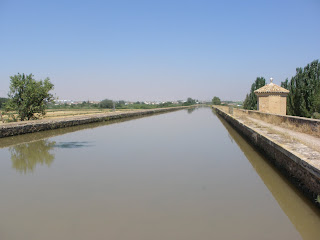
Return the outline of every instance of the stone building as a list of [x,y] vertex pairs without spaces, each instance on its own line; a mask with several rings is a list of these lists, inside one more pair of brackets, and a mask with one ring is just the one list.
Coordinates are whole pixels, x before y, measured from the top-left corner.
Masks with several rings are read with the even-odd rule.
[[287,96],[290,92],[288,90],[277,85],[272,82],[273,80],[274,79],[270,78],[270,83],[254,91],[257,96],[258,100],[258,111],[269,113],[282,115],[286,115],[286,108]]

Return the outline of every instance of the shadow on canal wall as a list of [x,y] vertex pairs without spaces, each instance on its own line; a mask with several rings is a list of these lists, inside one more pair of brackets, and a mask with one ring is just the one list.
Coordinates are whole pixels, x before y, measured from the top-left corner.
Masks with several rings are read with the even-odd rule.
[[292,183],[296,186],[318,207],[320,207],[320,203],[316,202],[315,200],[320,193],[320,174],[319,169],[315,169],[310,166],[308,162],[269,139],[248,126],[240,122],[235,118],[219,109],[213,107],[217,114],[227,121],[232,126],[251,143],[265,155]]
[[162,108],[146,110],[132,111],[134,112],[116,113],[98,114],[91,116],[80,116],[61,119],[49,120],[39,120],[22,122],[16,123],[12,123],[6,124],[0,127],[0,138],[2,138],[36,132],[45,131],[55,129],[70,127],[74,126],[107,121],[116,120],[127,118],[137,117],[156,114],[157,113],[162,113],[180,110],[182,109],[191,108],[188,106],[182,106],[180,107]]
[[[218,118],[227,130],[232,141],[233,141],[237,144],[259,176],[271,193],[297,230],[298,230],[303,239],[314,239],[317,237],[319,225],[317,221],[312,220],[310,212],[316,213],[319,218],[320,216],[319,210],[314,205],[310,204],[309,200],[304,196],[272,165],[267,160],[262,154],[254,150],[250,144],[243,140],[243,137],[225,120],[221,116],[217,115]],[[302,205],[306,206],[303,208],[299,207]]]

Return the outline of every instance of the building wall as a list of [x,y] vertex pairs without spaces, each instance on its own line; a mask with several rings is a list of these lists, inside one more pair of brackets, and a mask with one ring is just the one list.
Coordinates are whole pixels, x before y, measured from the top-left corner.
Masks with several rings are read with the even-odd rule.
[[269,98],[266,96],[260,96],[262,97],[258,97],[258,110],[262,112],[269,113]]
[[260,112],[276,114],[282,115],[286,115],[286,95],[271,95],[264,94],[260,95],[256,95],[258,96],[258,108]]
[[287,98],[287,96],[281,96],[281,99],[280,108],[281,106],[280,113],[281,111],[280,115],[286,115]]
[[281,107],[281,103],[280,96],[278,95],[270,95],[269,98],[269,113],[279,114],[283,114],[280,111]]

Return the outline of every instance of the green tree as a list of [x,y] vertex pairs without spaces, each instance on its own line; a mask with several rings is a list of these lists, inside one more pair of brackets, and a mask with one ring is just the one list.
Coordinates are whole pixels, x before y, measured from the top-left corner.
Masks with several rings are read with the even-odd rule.
[[214,98],[212,100],[212,104],[215,105],[221,105],[221,101],[219,97],[214,96]]
[[[45,115],[45,111],[48,103],[53,102],[53,95],[49,93],[55,86],[50,82],[49,78],[46,78],[43,82],[42,80],[38,81],[34,79],[32,74],[28,75],[18,73],[18,74],[10,77],[11,81],[10,86],[10,90],[8,94],[9,99],[6,104],[6,111],[17,111],[19,117],[21,121],[35,119],[39,116]],[[37,116],[34,114],[39,114]]]
[[125,101],[123,100],[121,100],[117,102],[116,103],[115,107],[118,108],[123,108],[125,105]]
[[318,60],[315,60],[303,68],[296,68],[296,76],[292,77],[290,81],[287,79],[280,85],[290,91],[287,98],[287,113],[290,115],[305,117],[310,117],[314,115],[314,113],[320,112],[320,64]]
[[108,99],[106,99],[102,100],[99,104],[99,107],[102,108],[107,108],[112,109],[113,107],[113,101]]
[[244,109],[253,110],[257,110],[257,97],[254,92],[256,90],[264,86],[265,84],[265,78],[261,77],[257,77],[255,81],[251,86],[250,93],[246,95],[246,97],[243,104]]
[[6,98],[0,98],[0,110],[4,105],[5,107],[5,103],[6,103],[8,99]]
[[196,104],[196,100],[189,97],[185,103],[183,104],[184,106],[188,106]]

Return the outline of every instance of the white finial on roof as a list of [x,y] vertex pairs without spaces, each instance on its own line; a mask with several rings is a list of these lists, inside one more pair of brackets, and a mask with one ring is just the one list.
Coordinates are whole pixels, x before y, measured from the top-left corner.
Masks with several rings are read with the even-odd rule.
[[273,82],[273,78],[271,77],[270,79],[270,83],[272,83]]

